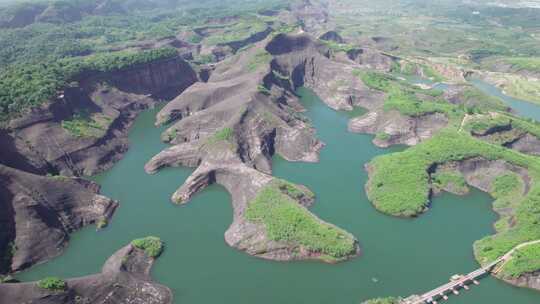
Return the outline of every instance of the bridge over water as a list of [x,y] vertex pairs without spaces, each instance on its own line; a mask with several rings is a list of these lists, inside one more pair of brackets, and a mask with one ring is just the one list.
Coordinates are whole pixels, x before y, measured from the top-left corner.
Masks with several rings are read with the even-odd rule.
[[523,243],[515,247],[507,253],[491,263],[476,270],[466,275],[453,276],[450,282],[436,288],[421,295],[413,295],[401,301],[401,304],[423,304],[428,303],[437,304],[437,300],[444,299],[442,300],[447,300],[449,294],[459,295],[459,289],[463,289],[468,290],[469,288],[467,284],[471,284],[479,285],[478,279],[490,272],[495,274],[499,272],[509,260],[511,260],[513,253],[522,248],[531,245],[540,243],[540,240],[534,241]]

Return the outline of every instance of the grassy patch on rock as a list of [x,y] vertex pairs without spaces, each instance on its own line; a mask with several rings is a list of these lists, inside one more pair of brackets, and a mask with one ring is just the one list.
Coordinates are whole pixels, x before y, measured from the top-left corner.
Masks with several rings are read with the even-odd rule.
[[513,253],[512,257],[507,264],[503,267],[502,272],[503,276],[508,277],[515,278],[520,276],[521,274],[534,272],[540,269],[540,244],[534,244],[520,249]]
[[463,194],[468,192],[468,187],[464,178],[462,174],[458,171],[454,171],[444,170],[436,173],[432,175],[432,180],[433,186],[441,190],[445,189],[450,190],[451,189],[453,193]]
[[405,115],[413,117],[431,113],[443,113],[450,117],[461,116],[463,111],[455,105],[451,104],[440,98],[442,91],[434,89],[430,89],[424,90],[405,81],[400,80],[391,75],[375,72],[371,72],[355,71],[354,74],[360,77],[363,83],[370,88],[388,93],[384,104],[384,111],[396,110]]
[[509,118],[505,116],[501,115],[476,115],[471,120],[470,118],[464,126],[464,129],[474,134],[478,135],[482,135],[493,129],[502,128],[506,126],[509,126],[511,122]]
[[464,126],[464,129],[475,135],[486,136],[485,139],[494,144],[503,145],[516,139],[525,133],[528,133],[535,137],[540,138],[540,124],[534,121],[521,118],[508,113],[503,113],[499,112],[493,113],[487,114],[477,114],[469,117]]
[[64,280],[57,277],[47,277],[38,281],[37,286],[43,289],[45,289],[55,291],[62,291],[66,289],[67,285],[67,284]]
[[462,102],[466,110],[470,113],[475,113],[490,110],[505,111],[507,108],[506,104],[500,99],[496,97],[488,95],[484,93],[472,85],[467,87],[459,94],[459,98]]
[[249,72],[253,72],[257,70],[260,67],[269,64],[272,58],[271,54],[264,50],[259,50],[261,51],[256,52],[252,58],[250,60],[247,65],[247,69]]
[[356,252],[356,241],[352,235],[337,227],[320,220],[297,202],[303,196],[314,196],[308,190],[281,180],[274,180],[263,188],[250,203],[246,211],[246,217],[249,221],[261,223],[265,226],[268,238],[275,241],[290,243],[303,247],[312,252],[319,253],[329,260],[341,260]]
[[[376,208],[382,212],[397,216],[415,216],[425,211],[430,198],[430,178],[428,170],[433,165],[479,157],[489,160],[503,160],[511,164],[527,169],[531,178],[531,188],[525,196],[516,196],[512,198],[513,205],[508,225],[499,227],[496,234],[483,238],[475,243],[475,254],[478,260],[483,264],[490,262],[503,255],[517,245],[532,240],[540,239],[540,160],[536,157],[525,155],[509,149],[478,140],[467,134],[450,130],[444,130],[431,139],[405,151],[377,157],[369,163],[370,177],[367,186],[368,196]],[[496,184],[494,193],[507,194],[515,183],[508,178],[502,177]]]
[[255,34],[263,31],[267,28],[267,24],[260,20],[256,18],[251,18],[247,17],[249,18],[244,18],[239,21],[235,23],[222,26],[220,26],[222,29],[216,32],[205,39],[204,42],[209,45],[227,44],[232,42],[244,40]]
[[63,120],[61,123],[62,127],[71,134],[76,137],[100,137],[104,135],[110,123],[111,119],[105,115],[97,113],[92,115],[84,111],[78,111],[73,115],[71,119],[67,120]]
[[133,246],[137,248],[145,251],[145,252],[149,257],[156,258],[162,253],[163,249],[163,243],[160,238],[153,236],[149,236],[147,237],[133,240],[131,243]]
[[390,139],[391,137],[391,135],[384,132],[380,132],[375,135],[375,139],[379,140],[380,141],[386,141]]
[[228,127],[227,127],[218,131],[211,136],[207,141],[211,144],[223,141],[228,141],[232,139],[234,135],[234,132],[232,128]]
[[391,91],[384,104],[384,111],[396,110],[400,112],[401,114],[413,117],[431,113],[442,113],[451,115],[451,112],[458,113],[457,107],[449,103],[439,102],[423,101],[413,94],[399,90]]

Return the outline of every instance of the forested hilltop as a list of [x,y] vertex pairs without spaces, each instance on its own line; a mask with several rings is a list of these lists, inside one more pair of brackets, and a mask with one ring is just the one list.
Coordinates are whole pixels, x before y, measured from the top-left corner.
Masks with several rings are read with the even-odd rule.
[[[203,42],[210,45],[223,44],[248,38],[253,34],[265,30],[275,18],[257,13],[283,8],[285,4],[281,1],[166,1],[108,0],[102,1],[79,0],[75,1],[43,1],[19,2],[0,9],[0,114],[0,120],[4,121],[15,116],[29,107],[37,105],[54,98],[67,86],[76,86],[77,76],[85,72],[99,71],[103,72],[116,70],[139,64],[177,56],[181,53],[181,49]],[[198,55],[190,52],[189,59],[209,62],[214,59],[211,53]],[[216,24],[214,28],[196,29],[209,24]]]
[[[174,48],[181,54],[189,53],[189,60],[203,64],[219,60],[248,44],[250,37],[262,37],[270,31],[290,28],[301,19],[285,14],[292,6],[306,6],[309,1],[259,0],[254,1],[236,0],[217,1],[213,0],[192,1],[184,0],[94,0],[54,1],[38,0],[34,1],[5,1],[0,6],[0,119],[4,121],[33,105],[38,105],[52,98],[84,71],[108,71],[147,61],[174,56]],[[336,31],[350,44],[330,42],[330,47],[346,50],[358,43],[409,58],[429,59],[430,65],[448,65],[501,73],[485,76],[492,82],[505,87],[510,94],[517,97],[525,97],[540,102],[535,93],[540,90],[540,86],[510,74],[516,73],[520,76],[540,75],[540,43],[536,9],[521,2],[510,5],[504,1],[494,2],[439,1],[435,3],[423,0],[393,1],[327,1],[321,5],[327,8],[327,18],[332,18]],[[310,24],[297,24],[309,30]]]

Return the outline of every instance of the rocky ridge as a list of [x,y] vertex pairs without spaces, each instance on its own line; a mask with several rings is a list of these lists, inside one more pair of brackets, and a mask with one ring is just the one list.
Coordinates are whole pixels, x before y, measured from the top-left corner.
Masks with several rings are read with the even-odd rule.
[[97,184],[69,176],[91,175],[109,168],[120,159],[128,147],[127,131],[139,112],[155,105],[161,100],[175,96],[197,80],[197,75],[187,62],[179,58],[172,58],[109,73],[89,73],[79,76],[77,84],[66,88],[57,98],[42,106],[32,109],[21,117],[11,120],[7,129],[0,130],[0,142],[3,147],[0,153],[0,180],[3,191],[1,203],[7,211],[1,215],[1,273],[7,273],[21,270],[59,255],[66,246],[71,232],[93,223],[103,226],[109,220],[118,204],[111,200],[98,194],[100,188]]
[[[369,106],[378,95],[363,94],[368,98],[355,98],[354,94],[362,96],[364,86],[352,73],[352,66],[333,61],[327,57],[328,49],[307,35],[290,35],[280,34],[217,65],[207,82],[195,84],[163,108],[157,116],[157,124],[171,124],[161,138],[173,145],[152,158],[145,166],[146,172],[153,173],[165,166],[187,166],[196,167],[195,171],[173,195],[172,200],[179,203],[186,203],[196,193],[212,183],[220,183],[232,194],[234,215],[233,222],[225,234],[225,239],[229,245],[256,256],[278,260],[305,259],[328,259],[320,252],[314,251],[300,241],[294,242],[285,242],[269,238],[265,225],[247,219],[245,214],[255,199],[266,189],[278,180],[271,175],[271,157],[277,154],[290,161],[318,162],[318,151],[324,145],[315,138],[315,133],[307,120],[300,114],[303,109],[294,90],[301,86],[309,87],[322,96],[329,106],[336,109],[350,109],[361,103]],[[292,197],[298,203],[306,206],[306,194]],[[346,255],[338,258],[339,260],[358,253],[358,245],[354,246]],[[352,88],[345,84],[338,90],[336,83],[345,82],[354,84]],[[309,218],[315,219],[321,225],[329,225],[309,214]],[[342,231],[342,235],[356,243],[353,237]]]
[[[141,111],[153,106],[161,100],[174,97],[197,80],[197,76],[188,63],[179,58],[173,58],[111,73],[94,73],[87,75],[81,75],[77,86],[66,88],[57,99],[30,111],[21,117],[10,121],[8,129],[1,132],[2,145],[7,147],[6,158],[14,161],[6,164],[15,168],[30,164],[34,172],[68,175],[92,175],[109,168],[125,153],[128,147],[127,132],[136,115]],[[71,121],[77,121],[82,115],[87,122],[84,128],[93,131],[89,134],[74,134],[64,124]],[[19,162],[20,158],[14,154],[24,157],[27,162]]]
[[42,176],[11,168],[0,164],[0,204],[4,210],[0,216],[0,224],[2,228],[0,234],[0,250],[3,256],[3,262],[0,266],[0,273],[18,271],[38,263],[43,262],[60,254],[66,247],[70,233],[92,223],[105,225],[119,204],[99,194],[99,185],[82,179],[65,177]]
[[152,282],[150,275],[150,271],[155,259],[148,256],[145,251],[130,244],[122,248],[109,258],[104,265],[100,274],[65,280],[67,286],[61,290],[51,290],[39,287],[37,282],[0,284],[0,303],[45,304],[75,303],[79,304],[94,303],[113,304],[117,303],[150,304],[167,304],[172,303],[172,293],[170,289],[162,285]]

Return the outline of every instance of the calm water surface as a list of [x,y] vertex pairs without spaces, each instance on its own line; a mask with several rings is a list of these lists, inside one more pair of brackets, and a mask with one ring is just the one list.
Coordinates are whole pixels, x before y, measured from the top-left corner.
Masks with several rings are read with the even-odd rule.
[[[143,170],[144,163],[166,146],[158,140],[161,130],[153,127],[156,110],[147,111],[138,118],[130,133],[131,148],[122,160],[109,171],[95,178],[103,186],[102,193],[120,201],[121,205],[108,228],[98,233],[90,227],[72,235],[70,246],[62,256],[17,276],[24,280],[33,280],[51,275],[70,277],[96,273],[111,254],[135,238],[150,235],[157,235],[166,242],[166,250],[153,269],[154,280],[173,288],[176,303],[205,304],[225,303],[248,304],[298,304],[357,303],[376,296],[401,295],[424,292],[446,282],[451,275],[470,271],[479,267],[472,256],[472,242],[492,233],[492,223],[497,219],[490,206],[492,199],[487,195],[476,190],[464,197],[445,194],[436,198],[431,211],[416,220],[400,219],[379,214],[371,205],[365,196],[364,187],[367,177],[363,167],[372,157],[402,149],[379,149],[371,144],[372,136],[348,133],[346,128],[350,114],[333,111],[307,90],[301,90],[303,101],[319,138],[328,145],[322,150],[320,163],[312,164],[287,162],[277,157],[274,161],[274,174],[296,183],[305,184],[317,194],[317,201],[312,210],[316,215],[353,233],[360,241],[363,251],[362,257],[335,265],[312,262],[279,263],[254,258],[226,246],[223,236],[232,219],[230,196],[222,187],[212,186],[197,196],[187,206],[177,206],[170,203],[170,196],[190,174],[191,169],[176,168],[164,170],[155,175],[147,175]],[[515,288],[491,278],[487,278],[463,295],[451,297],[450,303],[529,304],[540,303],[540,293],[529,290]]]
[[514,98],[506,95],[502,93],[501,89],[482,80],[476,78],[472,78],[468,81],[486,94],[495,96],[500,98],[507,104],[511,107],[521,116],[535,119],[536,121],[540,121],[540,110],[539,106],[524,100]]

